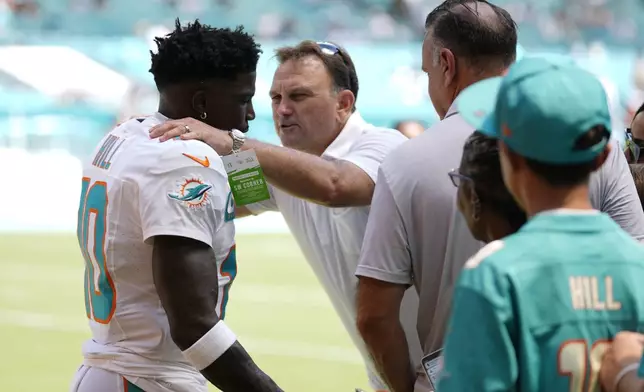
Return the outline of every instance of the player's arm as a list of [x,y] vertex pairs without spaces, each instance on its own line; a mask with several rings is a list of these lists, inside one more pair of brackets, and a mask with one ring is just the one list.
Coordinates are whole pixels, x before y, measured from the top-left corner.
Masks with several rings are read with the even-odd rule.
[[280,391],[279,387],[266,374],[261,371],[238,341],[235,335],[219,318],[216,311],[218,299],[218,278],[217,267],[212,250],[209,245],[194,239],[184,237],[163,235],[154,237],[153,266],[153,274],[156,288],[168,318],[172,338],[190,362],[213,384],[223,391]]
[[[171,336],[184,355],[206,378],[223,391],[280,391],[273,381],[260,370],[239,343],[234,333],[220,320],[217,312],[218,292],[218,274],[213,245],[213,236],[219,235],[228,202],[228,192],[227,179],[222,167],[216,168],[217,158],[213,150],[198,142],[181,142],[177,141],[139,181],[139,200],[141,224],[144,240],[148,243],[153,243],[153,277],[158,294],[168,318]],[[184,155],[207,157],[213,165],[203,166]]]
[[408,248],[403,221],[399,213],[382,167],[379,174],[356,275],[359,279],[357,299],[357,327],[370,353],[383,380],[396,392],[405,392],[413,390],[415,375],[410,361],[407,340],[400,321],[400,308],[404,293],[411,283],[411,260]]
[[459,279],[454,294],[452,311],[443,352],[444,360],[439,383],[435,390],[443,392],[477,391],[482,392],[509,392],[517,390],[518,366],[513,343],[514,326],[515,320],[512,313],[508,283],[496,276],[494,270],[484,265],[469,270],[467,264]]
[[[332,207],[363,206],[371,203],[377,166],[392,148],[404,140],[401,135],[392,131],[392,136],[381,138],[375,136],[356,149],[355,156],[331,161],[317,156],[292,149],[269,144],[252,139],[247,139],[241,150],[254,150],[261,165],[264,174],[272,185],[296,197],[308,200],[314,203]],[[161,139],[169,138],[185,132],[185,124],[189,125],[191,132],[181,137],[201,139],[222,155],[228,154],[232,149],[232,140],[229,135],[194,119],[182,119],[167,122],[155,128],[151,136],[165,135]]]

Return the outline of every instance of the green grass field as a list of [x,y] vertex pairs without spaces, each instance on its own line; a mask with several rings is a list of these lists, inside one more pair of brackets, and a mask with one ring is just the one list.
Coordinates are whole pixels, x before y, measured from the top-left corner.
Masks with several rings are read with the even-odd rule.
[[[354,387],[367,387],[366,377],[356,349],[352,345],[319,284],[290,235],[239,235],[238,240],[238,274],[232,289],[226,320],[262,368],[287,391],[326,392],[353,392]],[[0,239],[0,382],[0,392],[67,391],[73,374],[81,362],[81,344],[89,335],[83,301],[83,266],[75,237],[70,235],[13,235],[1,234]]]

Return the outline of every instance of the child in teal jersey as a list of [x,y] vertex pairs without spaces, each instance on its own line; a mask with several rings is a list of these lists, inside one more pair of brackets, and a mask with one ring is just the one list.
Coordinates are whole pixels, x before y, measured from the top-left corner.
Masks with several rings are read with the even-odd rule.
[[527,57],[512,66],[505,77],[485,80],[463,91],[457,102],[461,115],[477,129],[498,140],[504,184],[530,219],[515,233],[503,239],[491,242],[467,263],[457,284],[444,354],[444,367],[437,392],[548,391],[598,391],[599,363],[610,341],[619,330],[642,330],[644,321],[644,249],[606,215],[592,209],[588,194],[588,177],[604,163],[610,150],[610,117],[605,93],[600,82],[589,73],[564,60]]

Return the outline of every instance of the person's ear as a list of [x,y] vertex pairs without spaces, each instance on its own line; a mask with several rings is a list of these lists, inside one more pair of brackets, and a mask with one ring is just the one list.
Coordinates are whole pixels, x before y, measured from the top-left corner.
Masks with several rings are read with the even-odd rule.
[[445,48],[441,48],[439,54],[439,63],[441,70],[444,75],[444,87],[448,87],[453,83],[456,78],[457,72],[457,67],[456,58],[451,50]]
[[206,95],[203,90],[198,90],[193,94],[191,103],[193,109],[200,118],[204,117],[204,113],[206,113],[207,104]]
[[349,90],[341,90],[337,95],[337,110],[342,113],[352,113],[355,103],[355,97],[353,93]]

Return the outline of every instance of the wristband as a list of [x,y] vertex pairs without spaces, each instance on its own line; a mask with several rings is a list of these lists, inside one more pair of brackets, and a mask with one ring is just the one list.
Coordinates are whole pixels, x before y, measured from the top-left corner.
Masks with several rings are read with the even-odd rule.
[[637,363],[633,363],[626,366],[619,371],[614,380],[613,389],[615,391],[617,391],[617,388],[620,381],[629,373],[639,368],[640,364],[638,361]]
[[225,352],[236,342],[237,338],[233,331],[231,330],[220,319],[212,328],[190,347],[182,352],[188,361],[196,368],[200,371],[209,366]]

